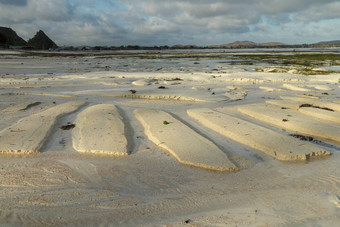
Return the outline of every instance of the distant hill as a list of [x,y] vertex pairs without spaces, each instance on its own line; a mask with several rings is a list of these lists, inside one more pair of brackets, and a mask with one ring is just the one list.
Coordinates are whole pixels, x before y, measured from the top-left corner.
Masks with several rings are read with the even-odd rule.
[[290,45],[285,43],[279,42],[267,42],[265,43],[257,43],[258,46],[272,47],[279,46],[290,46]]
[[34,48],[34,49],[43,50],[47,50],[51,48],[55,48],[59,47],[41,30],[39,30],[33,38],[28,41],[28,45]]
[[283,47],[288,46],[288,44],[277,42],[258,43],[257,43],[250,41],[237,41],[235,42],[226,44],[218,45],[212,45],[207,47],[212,48],[224,48],[228,49],[248,48],[256,48],[261,47],[265,48],[274,47]]
[[19,46],[27,46],[27,42],[23,39],[17,35],[17,33],[10,28],[4,27],[0,27],[0,45],[4,45]]
[[340,45],[340,40],[334,40],[332,41],[324,41],[316,43],[314,44],[317,45]]

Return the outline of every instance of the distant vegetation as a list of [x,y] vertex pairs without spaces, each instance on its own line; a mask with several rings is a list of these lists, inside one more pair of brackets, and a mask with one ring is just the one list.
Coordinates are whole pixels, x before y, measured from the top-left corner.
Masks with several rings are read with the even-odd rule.
[[72,50],[76,51],[85,50],[160,50],[183,49],[235,49],[270,48],[323,48],[336,47],[340,47],[340,40],[337,41],[323,42],[312,44],[294,44],[294,45],[276,42],[260,43],[256,43],[249,41],[239,41],[228,44],[216,45],[203,46],[191,45],[180,45],[180,44],[172,46],[162,45],[164,46],[141,46],[137,45],[115,46],[93,46],[95,47],[87,46],[80,46],[76,47],[72,46],[65,46],[61,49],[68,50]]

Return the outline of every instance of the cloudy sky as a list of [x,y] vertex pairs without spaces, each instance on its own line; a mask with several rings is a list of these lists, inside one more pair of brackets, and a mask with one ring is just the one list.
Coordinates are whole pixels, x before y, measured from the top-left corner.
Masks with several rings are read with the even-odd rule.
[[0,0],[0,26],[11,27],[22,37],[27,40],[32,37],[40,28],[59,45],[106,45],[111,46],[130,45],[165,45],[186,44],[209,45],[229,43],[238,40],[248,40],[256,42],[265,42],[274,41],[294,44],[303,43],[312,43],[321,41],[340,40],[340,0]]

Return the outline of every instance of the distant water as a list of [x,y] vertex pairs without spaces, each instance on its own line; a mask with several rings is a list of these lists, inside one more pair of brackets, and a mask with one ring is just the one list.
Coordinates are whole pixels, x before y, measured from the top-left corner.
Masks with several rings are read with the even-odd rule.
[[277,53],[284,52],[339,52],[340,54],[340,48],[317,48],[319,49],[311,48],[253,48],[249,49],[203,49],[183,50],[172,50],[175,52],[184,52],[184,51],[189,53],[191,52],[196,53],[194,52],[220,53],[257,53],[266,52],[264,53],[271,52]]
[[340,71],[340,66],[326,66],[322,67],[319,68],[322,68],[335,71]]
[[340,48],[251,48],[249,49],[177,49],[171,50],[173,49],[163,50],[126,50],[116,51],[114,52],[135,53],[282,53],[293,52],[291,53],[298,52],[334,52],[338,54],[340,54]]

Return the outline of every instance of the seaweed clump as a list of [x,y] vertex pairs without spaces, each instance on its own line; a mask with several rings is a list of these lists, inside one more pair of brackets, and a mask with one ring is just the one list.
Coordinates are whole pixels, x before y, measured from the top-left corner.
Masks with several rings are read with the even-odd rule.
[[329,111],[334,112],[334,110],[329,108],[325,107],[316,106],[311,104],[301,104],[299,107],[299,108],[308,107],[321,109]]

